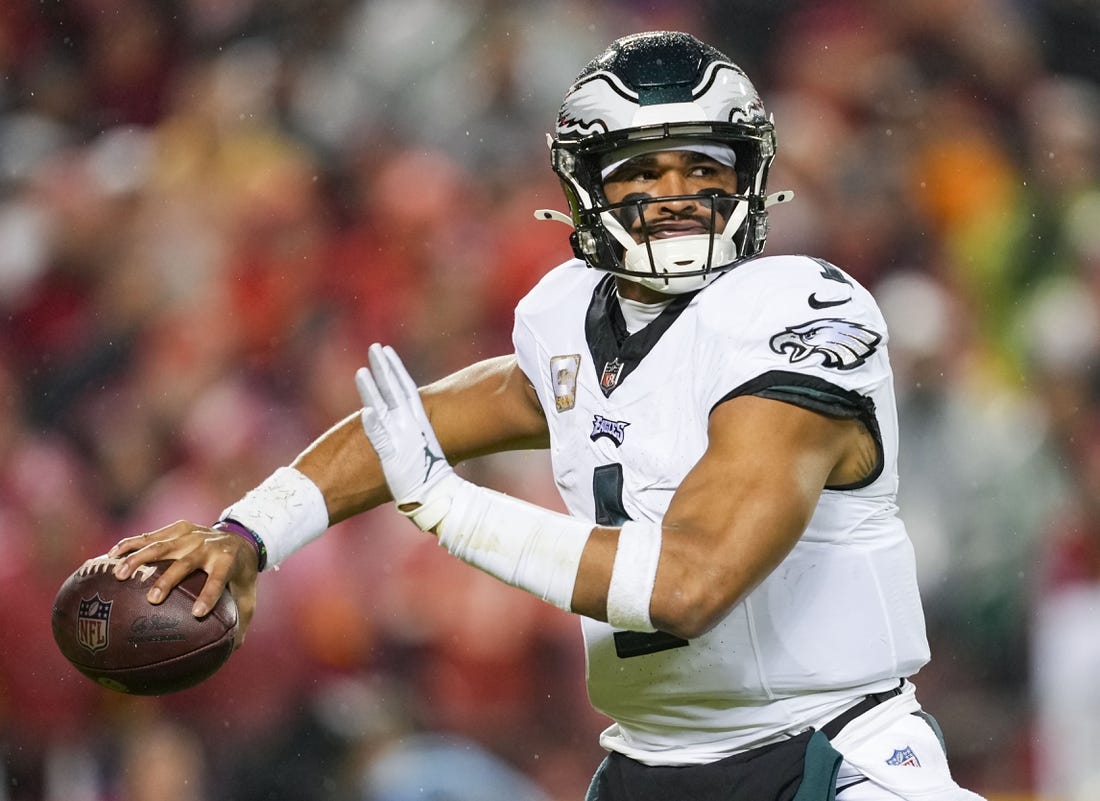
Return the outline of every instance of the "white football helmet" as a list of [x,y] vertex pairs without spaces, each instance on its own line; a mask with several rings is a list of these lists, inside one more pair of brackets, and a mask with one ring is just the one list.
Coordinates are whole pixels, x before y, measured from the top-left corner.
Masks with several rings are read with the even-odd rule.
[[[583,69],[565,96],[551,143],[551,164],[561,180],[571,215],[540,210],[535,216],[569,222],[575,229],[570,238],[575,254],[593,268],[621,275],[663,293],[677,294],[698,290],[716,275],[762,250],[767,234],[767,205],[789,199],[792,193],[779,193],[770,199],[765,196],[766,177],[775,152],[774,127],[747,75],[722,53],[685,33],[660,31],[636,34],[619,39]],[[738,191],[733,195],[718,189],[678,198],[695,200],[711,213],[711,234],[650,239],[645,229],[646,211],[655,198],[637,195],[615,205],[608,202],[602,186],[609,167],[640,153],[676,149],[706,150],[716,147],[729,154],[738,176]],[[623,221],[641,218],[642,242],[637,242]]]

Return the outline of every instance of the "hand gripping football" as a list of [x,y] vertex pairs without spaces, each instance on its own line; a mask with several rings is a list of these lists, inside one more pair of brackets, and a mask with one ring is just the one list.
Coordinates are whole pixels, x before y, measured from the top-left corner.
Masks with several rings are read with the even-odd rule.
[[205,572],[195,571],[169,593],[160,605],[151,605],[145,595],[169,562],[155,562],[138,568],[129,578],[120,581],[113,576],[114,566],[120,561],[104,555],[88,560],[65,581],[58,592],[52,609],[52,631],[60,651],[81,673],[113,691],[142,695],[158,695],[186,689],[208,678],[224,664],[232,652],[238,633],[238,608],[227,589],[207,616],[195,619],[190,610],[206,579]]

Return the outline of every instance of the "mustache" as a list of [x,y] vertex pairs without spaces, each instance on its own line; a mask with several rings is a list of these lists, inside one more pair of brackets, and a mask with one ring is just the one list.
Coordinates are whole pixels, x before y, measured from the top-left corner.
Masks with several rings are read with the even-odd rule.
[[660,220],[681,222],[690,221],[712,229],[719,220],[728,220],[732,215],[735,199],[730,193],[718,188],[710,188],[691,195],[666,197],[656,197],[647,193],[637,192],[626,195],[617,205],[613,212],[626,230],[632,230],[637,226],[645,228],[657,220],[651,215],[646,215],[646,209],[662,202],[686,200],[694,200],[698,203],[684,209],[671,209],[661,213]]

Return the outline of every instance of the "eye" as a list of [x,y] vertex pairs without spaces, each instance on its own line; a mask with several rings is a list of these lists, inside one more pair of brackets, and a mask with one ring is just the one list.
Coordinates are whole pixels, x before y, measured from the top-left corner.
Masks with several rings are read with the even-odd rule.
[[656,180],[658,176],[656,171],[650,168],[638,166],[639,167],[626,167],[615,174],[611,179],[615,182],[622,183],[642,181],[651,181]]

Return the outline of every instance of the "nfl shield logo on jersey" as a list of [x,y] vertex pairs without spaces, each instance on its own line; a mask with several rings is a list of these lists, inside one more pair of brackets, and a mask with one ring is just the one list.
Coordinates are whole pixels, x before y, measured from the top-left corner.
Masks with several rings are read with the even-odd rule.
[[898,750],[894,750],[893,754],[890,758],[886,760],[887,764],[893,766],[905,766],[920,767],[921,763],[911,748],[907,746]]
[[605,363],[600,382],[601,389],[606,393],[613,389],[617,384],[624,365],[620,359],[617,358],[609,362]]
[[106,601],[97,594],[92,599],[82,599],[79,605],[77,620],[77,638],[80,645],[94,653],[108,646],[109,618],[113,601]]

